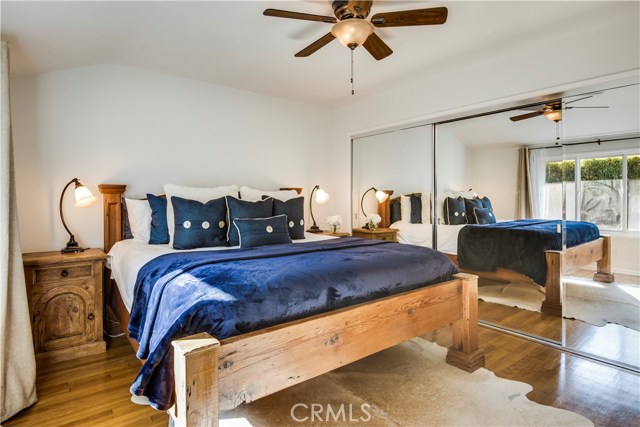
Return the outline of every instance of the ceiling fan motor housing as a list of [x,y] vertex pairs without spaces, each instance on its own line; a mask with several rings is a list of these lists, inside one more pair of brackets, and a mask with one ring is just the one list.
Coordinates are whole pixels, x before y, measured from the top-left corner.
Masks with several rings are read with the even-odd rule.
[[336,18],[341,21],[342,20],[352,18],[365,19],[369,14],[372,5],[372,1],[333,1],[332,5]]

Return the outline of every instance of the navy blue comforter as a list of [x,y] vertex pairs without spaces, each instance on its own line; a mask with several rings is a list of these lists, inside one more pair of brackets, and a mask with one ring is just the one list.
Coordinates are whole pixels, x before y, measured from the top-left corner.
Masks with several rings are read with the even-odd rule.
[[[562,250],[562,235],[557,233],[557,227],[563,221],[530,219],[504,222],[482,225],[468,225],[462,228],[458,236],[458,261],[460,268],[481,271],[494,271],[498,268],[513,270],[529,277],[536,283],[543,286],[546,284],[546,265],[545,250]],[[565,221],[565,232],[566,247],[571,247],[594,240],[600,237],[598,228],[595,224],[579,221]]]
[[378,298],[449,280],[458,270],[445,255],[427,248],[354,238],[341,238],[327,241],[277,245],[246,249],[176,253],[160,256],[147,263],[138,273],[129,328],[131,336],[139,342],[138,358],[147,359],[130,390],[135,394],[147,396],[155,409],[165,410],[171,406],[173,395],[173,369],[171,340],[204,331],[221,339]]

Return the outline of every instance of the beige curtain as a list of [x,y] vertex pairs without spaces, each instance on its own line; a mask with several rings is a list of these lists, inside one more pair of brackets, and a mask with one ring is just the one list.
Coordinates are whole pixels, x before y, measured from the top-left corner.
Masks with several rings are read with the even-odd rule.
[[529,149],[525,147],[521,147],[518,151],[517,181],[516,184],[516,206],[515,213],[517,219],[532,218],[533,216],[532,190],[531,181],[529,155]]
[[1,418],[3,422],[21,410],[37,401],[35,385],[36,369],[22,259],[19,237],[14,176],[13,153],[10,113],[9,90],[9,55],[7,43],[3,41],[1,47],[1,88],[0,169],[0,384]]

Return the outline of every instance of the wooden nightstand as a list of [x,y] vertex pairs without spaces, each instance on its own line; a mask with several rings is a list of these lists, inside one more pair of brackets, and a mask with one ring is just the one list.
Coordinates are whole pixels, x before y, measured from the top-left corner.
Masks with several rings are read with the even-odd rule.
[[79,253],[62,254],[58,251],[52,252],[29,253],[23,254],[23,259],[34,343],[37,361],[58,361],[106,351],[106,345],[102,334],[103,320],[103,262],[107,255],[100,249],[88,249]]
[[342,232],[336,231],[338,232],[332,232],[328,230],[323,230],[320,234],[324,235],[328,235],[338,237],[348,237],[351,235],[347,232]]
[[352,235],[355,237],[365,238],[367,239],[378,240],[397,241],[397,235],[398,229],[392,228],[378,228],[373,230],[362,228],[354,228],[352,231]]

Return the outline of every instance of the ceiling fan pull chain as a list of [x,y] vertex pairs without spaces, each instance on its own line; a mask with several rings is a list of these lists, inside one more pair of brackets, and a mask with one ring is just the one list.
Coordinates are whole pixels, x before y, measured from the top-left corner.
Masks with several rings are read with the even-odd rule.
[[356,49],[351,49],[351,94],[353,95],[355,94],[354,89],[354,50]]

